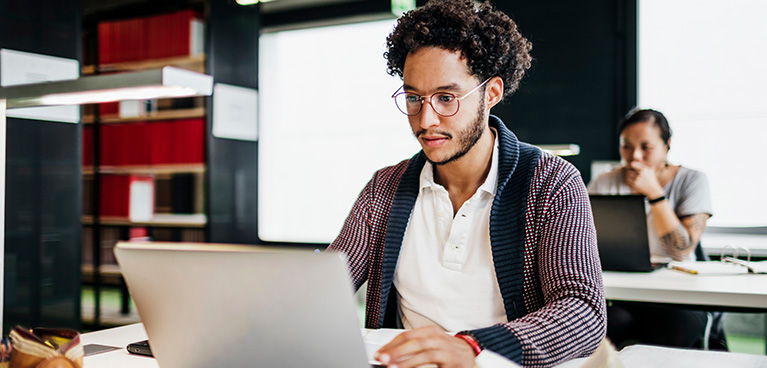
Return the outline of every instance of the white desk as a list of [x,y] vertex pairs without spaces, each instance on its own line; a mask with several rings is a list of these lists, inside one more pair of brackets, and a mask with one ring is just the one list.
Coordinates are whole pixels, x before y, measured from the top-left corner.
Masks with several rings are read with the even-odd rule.
[[[726,366],[731,368],[762,367],[767,367],[767,357],[751,355],[730,353],[663,348],[649,346],[636,345],[624,349],[619,355],[626,368],[655,367],[678,367],[682,366],[701,367],[721,367]],[[146,339],[146,334],[141,323],[84,334],[80,337],[84,345],[94,344],[118,347],[120,349],[84,357],[84,367],[91,368],[159,368],[156,359],[134,355],[127,353],[125,346],[129,343]],[[558,368],[580,368],[587,359],[582,358],[560,364]]]
[[740,275],[708,276],[694,275],[668,269],[660,269],[649,273],[628,273],[604,271],[603,276],[606,299],[613,300],[690,305],[711,306],[727,308],[742,308],[767,311],[767,275],[744,274]]
[[[767,357],[748,354],[671,348],[645,345],[631,345],[621,350],[617,355],[625,368],[677,368],[684,367],[707,368],[753,368],[758,367],[763,368],[767,367]],[[585,368],[586,358],[579,358],[558,365],[554,368]],[[601,367],[601,365],[591,365],[587,367]]]
[[82,333],[81,338],[83,345],[93,344],[111,346],[119,349],[115,350],[84,357],[84,367],[93,368],[159,368],[157,361],[153,358],[135,355],[128,353],[125,347],[130,343],[148,339],[142,323],[140,323],[104,330],[83,334]]
[[767,312],[767,275],[761,274],[746,274],[717,276],[707,275],[695,275],[664,268],[647,273],[603,272],[603,279],[606,300],[676,304],[694,307],[699,306],[713,307],[722,311],[734,310],[741,311],[745,309],[750,312]]

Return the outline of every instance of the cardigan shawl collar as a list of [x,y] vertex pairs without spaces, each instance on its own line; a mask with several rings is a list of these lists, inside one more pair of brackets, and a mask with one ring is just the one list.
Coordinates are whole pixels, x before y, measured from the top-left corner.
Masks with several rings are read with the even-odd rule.
[[[536,147],[520,142],[498,117],[489,115],[489,124],[496,129],[499,135],[499,157],[497,191],[492,205],[490,217],[490,238],[494,265],[508,320],[513,320],[527,314],[523,298],[525,231],[525,220],[526,206],[531,178],[542,152]],[[426,161],[424,152],[420,151],[410,160],[397,189],[392,203],[387,225],[383,255],[379,320],[378,327],[396,327],[396,291],[393,286],[393,277],[405,232],[419,192],[419,176]]]

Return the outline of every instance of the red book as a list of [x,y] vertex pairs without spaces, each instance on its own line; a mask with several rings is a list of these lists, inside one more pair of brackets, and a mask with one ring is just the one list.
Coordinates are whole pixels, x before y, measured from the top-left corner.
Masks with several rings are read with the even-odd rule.
[[195,119],[190,119],[187,125],[189,130],[190,147],[188,153],[188,162],[193,163],[204,163],[204,151],[206,131],[205,128],[205,118],[197,118]]
[[124,40],[124,34],[125,32],[123,22],[119,21],[113,22],[114,32],[114,37],[112,38],[114,43],[112,46],[113,56],[113,62],[124,62],[124,50],[126,46]]
[[162,39],[164,31],[162,19],[157,16],[147,18],[144,24],[147,37],[147,53],[146,55],[148,59],[155,59],[161,57],[163,50],[163,46],[160,40]]
[[112,131],[111,148],[114,161],[114,165],[121,166],[126,164],[126,160],[127,152],[125,152],[126,128],[124,124],[110,124]]
[[120,151],[122,159],[121,160],[121,165],[136,165],[137,158],[136,139],[136,123],[129,123],[125,124],[121,124],[121,130],[122,132],[119,139],[121,148]]
[[135,226],[130,228],[129,233],[129,237],[130,241],[149,241],[151,240],[148,233],[148,229],[147,228],[142,226],[138,227],[135,227]]
[[115,165],[115,160],[113,157],[113,144],[112,140],[114,125],[102,125],[100,128],[100,144],[99,153],[101,160],[101,165],[108,166]]
[[113,43],[111,32],[111,22],[100,22],[98,25],[98,52],[99,50],[98,62],[101,64],[112,63],[111,52],[111,46]]
[[100,175],[101,183],[99,214],[103,217],[127,217],[127,203],[125,199],[129,183],[128,176],[120,175]]
[[98,105],[99,111],[99,113],[102,117],[106,115],[114,115],[119,113],[119,102],[111,102],[107,103],[102,103]]
[[143,17],[138,19],[138,27],[140,32],[139,45],[138,45],[140,52],[138,56],[140,58],[137,60],[142,60],[147,59],[149,54],[148,49],[149,45],[148,41],[150,36],[147,31],[148,25],[147,27],[148,19],[149,18]]
[[170,155],[171,131],[170,121],[155,121],[150,123],[149,122],[151,134],[150,143],[151,141],[151,164],[155,165],[160,164],[165,164],[170,163],[171,159]]
[[140,165],[149,165],[151,162],[151,138],[149,130],[150,123],[144,122],[136,123],[134,141],[135,146],[134,150],[136,159],[135,160],[135,164]]
[[135,23],[134,19],[129,19],[121,22],[124,26],[123,37],[124,42],[123,51],[123,61],[130,61],[139,60],[139,57],[137,55],[138,41],[136,32],[135,27]]
[[93,125],[83,125],[82,134],[82,166],[89,166],[93,165]]
[[132,51],[130,60],[143,60],[147,58],[147,54],[145,48],[145,39],[146,37],[144,24],[147,18],[136,18],[131,20],[131,31],[132,35],[131,50]]

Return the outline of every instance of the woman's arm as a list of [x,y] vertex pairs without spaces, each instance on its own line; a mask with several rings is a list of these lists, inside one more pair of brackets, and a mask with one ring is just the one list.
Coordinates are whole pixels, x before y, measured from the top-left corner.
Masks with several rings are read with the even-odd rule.
[[706,222],[710,216],[706,213],[701,213],[682,217],[681,219],[677,217],[667,200],[664,200],[651,205],[651,209],[655,228],[662,246],[673,260],[682,260],[694,251],[706,227]]
[[[673,260],[682,260],[694,251],[706,226],[706,222],[710,216],[708,213],[699,213],[682,217],[678,217],[666,199],[651,204],[651,210],[653,218],[653,223],[661,245]],[[661,198],[665,193],[653,169],[636,162],[624,169],[626,182],[634,191],[651,199]]]

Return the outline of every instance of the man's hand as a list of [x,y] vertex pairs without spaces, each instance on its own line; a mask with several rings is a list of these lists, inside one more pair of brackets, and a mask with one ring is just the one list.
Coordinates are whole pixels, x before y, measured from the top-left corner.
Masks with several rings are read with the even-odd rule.
[[626,184],[635,192],[643,195],[649,198],[657,198],[664,195],[664,191],[659,182],[659,180],[654,169],[638,161],[634,161],[624,168],[624,179]]
[[426,364],[435,364],[439,367],[469,368],[474,366],[475,353],[469,343],[462,339],[448,334],[436,327],[430,326],[407,331],[399,335],[388,344],[384,346],[373,356],[383,364],[391,368],[407,368],[416,367]]

